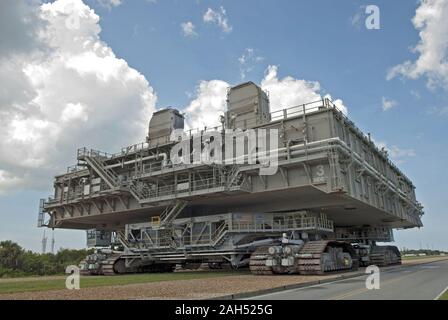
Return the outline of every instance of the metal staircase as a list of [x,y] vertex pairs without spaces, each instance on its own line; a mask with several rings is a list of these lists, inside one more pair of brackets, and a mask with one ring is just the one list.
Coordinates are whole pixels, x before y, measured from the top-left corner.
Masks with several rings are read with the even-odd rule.
[[227,179],[227,187],[229,188],[239,186],[243,177],[242,176],[240,173],[239,168],[238,166],[232,166],[228,174]]
[[78,160],[86,162],[106,183],[111,189],[117,189],[127,187],[127,189],[139,202],[143,199],[149,198],[149,192],[145,191],[143,187],[140,187],[137,180],[133,180],[129,182],[125,183],[121,182],[118,175],[112,170],[107,168],[104,163],[103,159],[108,159],[108,154],[99,151],[93,150],[87,150],[86,148],[78,149]]
[[247,176],[240,171],[240,167],[236,165],[235,165],[230,168],[230,169],[227,174],[226,186],[229,191],[237,190],[247,192],[251,192],[250,183],[247,178]]
[[229,229],[229,225],[227,221],[225,221],[220,227],[216,229],[212,236],[212,246],[215,247],[221,245],[226,239],[226,237],[225,237],[227,234]]
[[111,189],[119,188],[120,187],[118,175],[113,171],[105,167],[102,161],[99,157],[93,156],[92,154],[88,156],[84,156],[84,159],[91,168],[95,170],[95,171],[107,184]]
[[148,189],[144,187],[142,183],[139,184],[137,180],[133,180],[129,183],[128,187],[129,191],[139,202],[150,197],[150,194]]
[[124,231],[120,230],[118,231],[116,231],[116,236],[118,241],[126,248],[132,247],[131,246],[131,245],[127,239],[127,238]]
[[173,205],[167,207],[164,211],[160,216],[160,225],[164,225],[169,224],[181,213],[183,209],[187,206],[188,202],[183,200],[178,200],[174,201]]

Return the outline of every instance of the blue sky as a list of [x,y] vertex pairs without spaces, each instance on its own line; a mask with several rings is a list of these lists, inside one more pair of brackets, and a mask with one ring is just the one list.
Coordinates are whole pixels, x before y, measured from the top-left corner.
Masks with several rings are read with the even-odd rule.
[[[149,83],[158,99],[151,102],[155,108],[171,106],[186,110],[200,93],[198,87],[200,81],[220,80],[232,85],[249,80],[260,83],[266,75],[269,66],[277,66],[280,81],[286,77],[319,82],[321,95],[329,93],[334,98],[341,99],[348,110],[349,117],[365,132],[371,132],[375,141],[388,146],[394,160],[416,185],[418,200],[425,205],[424,228],[420,230],[397,231],[395,235],[397,245],[416,248],[421,246],[448,250],[448,242],[445,237],[448,220],[444,198],[447,194],[448,172],[445,165],[447,157],[446,139],[448,116],[447,80],[446,74],[434,76],[429,65],[419,69],[417,76],[404,73],[387,80],[390,69],[407,61],[415,62],[424,52],[411,51],[421,40],[419,33],[412,21],[418,7],[437,5],[437,0],[428,0],[425,4],[418,1],[286,1],[248,0],[244,1],[166,0],[122,0],[120,5],[106,7],[107,1],[90,0],[85,2],[100,18],[101,32],[98,37],[120,58],[126,61],[129,67],[138,71]],[[30,249],[39,250],[43,230],[35,229],[38,199],[51,194],[52,177],[41,175],[39,184],[15,184],[0,195],[0,239],[11,239]],[[83,232],[56,230],[56,247],[82,247],[85,241]],[[381,30],[368,30],[364,25],[365,15],[364,6],[374,4],[380,8]],[[221,24],[204,21],[204,15],[209,8],[227,20],[227,31]],[[448,41],[445,36],[436,33],[434,37],[444,37],[436,47],[446,59]],[[193,23],[195,35],[184,35],[181,23]],[[75,161],[75,148],[73,143],[72,162],[49,166],[48,173]],[[249,50],[253,53],[244,66],[239,59]],[[387,100],[391,109],[384,110],[384,104]],[[428,78],[433,80],[429,88]],[[244,80],[240,73],[245,70]],[[100,144],[94,147],[105,149]],[[106,132],[115,130],[109,127]]]

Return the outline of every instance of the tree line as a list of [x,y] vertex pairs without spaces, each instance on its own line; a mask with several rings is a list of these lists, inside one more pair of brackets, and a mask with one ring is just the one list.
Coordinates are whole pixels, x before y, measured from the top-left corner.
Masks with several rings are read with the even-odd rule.
[[0,244],[0,277],[14,277],[38,275],[55,275],[65,273],[65,268],[70,265],[78,265],[87,255],[92,253],[92,250],[88,250],[84,249],[80,250],[65,249],[61,249],[55,254],[50,253],[44,254],[40,254],[25,250],[18,244],[11,241],[2,241]]
[[446,252],[439,250],[421,249],[411,249],[403,248],[401,251],[402,255],[409,254],[413,254],[417,255],[422,254],[429,256],[437,256],[443,254],[447,254]]

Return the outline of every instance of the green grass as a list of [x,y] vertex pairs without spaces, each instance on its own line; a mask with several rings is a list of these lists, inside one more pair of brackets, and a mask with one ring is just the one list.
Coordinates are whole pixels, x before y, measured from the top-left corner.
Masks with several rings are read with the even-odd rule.
[[439,300],[447,300],[448,302],[448,290],[446,291],[445,292],[440,298],[439,296]]
[[[195,272],[173,273],[134,274],[130,275],[114,276],[107,277],[105,276],[89,276],[81,277],[80,286],[83,288],[105,286],[123,285],[175,280],[179,280],[200,279],[216,277],[222,277],[241,274],[246,274],[247,272],[224,271],[222,272]],[[0,282],[0,294],[24,292],[32,292],[65,289],[65,277],[61,277],[60,279],[45,279],[44,276],[41,280],[39,278],[31,280],[25,278],[18,281],[12,281],[4,280]]]
[[448,256],[414,256],[410,257],[402,257],[402,260],[416,260],[420,259],[435,258],[441,258],[446,257],[448,260]]

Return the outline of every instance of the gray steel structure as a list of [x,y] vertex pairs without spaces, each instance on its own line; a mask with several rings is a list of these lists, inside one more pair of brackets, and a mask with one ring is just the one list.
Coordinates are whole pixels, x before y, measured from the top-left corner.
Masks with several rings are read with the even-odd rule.
[[[261,176],[259,171],[267,165],[262,162],[237,164],[233,162],[181,164],[172,159],[172,148],[179,143],[179,130],[184,128],[182,115],[175,109],[165,109],[154,114],[149,126],[149,133],[145,143],[127,147],[114,154],[83,148],[78,150],[77,157],[78,163],[64,174],[56,176],[54,184],[55,191],[52,198],[41,200],[38,225],[42,227],[89,230],[93,229],[114,234],[111,241],[120,243],[127,267],[144,264],[166,261],[174,263],[198,260],[213,262],[230,261],[234,267],[247,264],[248,255],[257,247],[285,234],[291,239],[331,239],[359,243],[370,243],[393,240],[392,229],[421,227],[422,206],[417,202],[414,185],[388,158],[386,151],[378,149],[370,138],[364,134],[328,99],[321,100],[270,113],[268,95],[254,84],[250,82],[231,88],[228,93],[228,109],[219,127],[185,131],[189,147],[194,143],[188,139],[200,138],[201,151],[209,144],[211,135],[222,135],[225,142],[225,129],[241,129],[235,143],[243,143],[246,159],[249,153],[248,129],[278,129],[278,171],[272,175]],[[105,246],[103,236],[97,246]],[[184,153],[179,157],[194,157]],[[91,236],[90,245],[95,244]]]

